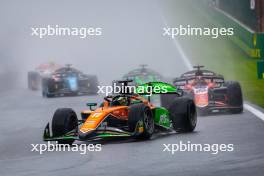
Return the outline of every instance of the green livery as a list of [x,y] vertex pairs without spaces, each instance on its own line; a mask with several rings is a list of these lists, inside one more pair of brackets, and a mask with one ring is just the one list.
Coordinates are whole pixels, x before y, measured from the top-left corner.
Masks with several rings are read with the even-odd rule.
[[166,109],[162,107],[158,107],[153,110],[154,114],[154,120],[155,124],[165,128],[168,129],[172,127],[170,117],[169,111]]
[[136,93],[143,95],[146,95],[151,94],[149,95],[156,94],[179,94],[179,93],[176,87],[168,83],[162,82],[150,82],[148,83],[147,83],[137,86],[136,91]]

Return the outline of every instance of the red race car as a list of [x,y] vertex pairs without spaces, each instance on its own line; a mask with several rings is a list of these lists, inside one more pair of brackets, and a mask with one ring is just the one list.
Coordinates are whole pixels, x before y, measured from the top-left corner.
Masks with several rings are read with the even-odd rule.
[[46,64],[41,64],[37,67],[36,67],[34,71],[29,71],[28,74],[28,88],[31,90],[39,90],[40,88],[41,83],[41,79],[44,77],[50,76],[54,71],[60,68],[61,68],[61,66],[57,64],[53,63],[44,63]]
[[205,66],[201,66],[197,65],[199,66],[194,66],[194,70],[185,73],[180,76],[181,77],[173,79],[173,83],[177,88],[182,90],[185,95],[193,98],[196,105],[198,111],[200,115],[206,115],[206,114],[223,112],[232,113],[241,113],[243,110],[243,101],[242,92],[240,84],[236,81],[225,81],[223,76],[215,73],[211,71],[202,69]]

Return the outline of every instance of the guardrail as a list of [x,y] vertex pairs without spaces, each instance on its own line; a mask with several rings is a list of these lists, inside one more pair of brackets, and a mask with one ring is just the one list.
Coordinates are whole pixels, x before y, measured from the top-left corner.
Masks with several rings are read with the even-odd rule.
[[213,19],[216,19],[216,22],[221,26],[229,27],[233,27],[234,29],[234,33],[235,33],[231,38],[231,40],[249,56],[252,58],[256,58],[259,59],[264,57],[264,33],[259,33],[255,32],[234,18],[230,15],[220,9],[216,8],[211,8],[209,11],[210,15],[212,15]]

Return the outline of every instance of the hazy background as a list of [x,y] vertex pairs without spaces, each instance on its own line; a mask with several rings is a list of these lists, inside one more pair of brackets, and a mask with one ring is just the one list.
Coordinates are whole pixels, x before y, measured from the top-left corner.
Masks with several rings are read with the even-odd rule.
[[[104,144],[102,152],[96,153],[90,152],[86,155],[81,155],[77,152],[48,152],[42,155],[36,152],[31,152],[32,144],[42,144],[43,129],[51,119],[56,109],[66,107],[74,109],[80,118],[81,110],[87,109],[86,102],[93,102],[102,103],[102,96],[87,96],[52,98],[43,98],[39,91],[31,91],[27,89],[27,72],[33,69],[42,63],[53,62],[60,64],[70,64],[88,74],[96,74],[102,84],[108,83],[142,64],[148,64],[150,68],[158,71],[166,77],[176,77],[187,70],[179,50],[171,39],[162,35],[166,21],[171,28],[181,24],[190,24],[196,27],[203,26],[212,27],[215,21],[204,9],[199,7],[204,0],[91,0],[80,1],[66,0],[25,1],[0,0],[0,115],[1,119],[0,128],[0,176],[20,175],[18,176],[41,175],[45,176],[54,175],[58,176],[73,175],[110,175],[121,176],[134,174],[138,176],[153,175],[177,175],[182,176],[213,175],[217,176],[230,175],[249,176],[247,175],[263,176],[264,167],[264,124],[251,113],[245,110],[244,114],[199,117],[197,127],[194,133],[162,135],[153,136],[153,140],[143,141],[117,141]],[[247,63],[252,61],[246,57],[238,48],[225,38],[213,39],[209,37],[187,37],[177,38],[187,56],[193,64],[204,64],[208,69],[224,75],[227,79],[241,81],[243,89],[248,85],[243,91],[244,95],[252,94],[262,102],[264,98],[261,83],[255,77],[255,63]],[[31,36],[31,27],[44,27],[57,24],[62,27],[103,27],[103,36],[81,39],[77,37],[50,37],[42,39]],[[217,155],[213,155],[207,152],[176,152],[174,156],[167,152],[162,152],[164,144],[176,144],[180,142],[198,144],[234,144],[235,148],[234,152],[221,152]]]
[[[27,72],[33,69],[42,63],[53,62],[61,64],[70,64],[88,74],[96,74],[102,84],[109,83],[112,79],[117,79],[130,70],[136,68],[141,64],[148,64],[150,68],[156,69],[165,76],[173,76],[182,72],[185,68],[176,71],[174,65],[178,63],[175,58],[179,57],[176,52],[171,40],[162,36],[164,24],[162,13],[162,4],[167,3],[164,1],[140,0],[136,1],[120,0],[102,1],[104,0],[88,1],[32,1],[6,1],[0,3],[0,21],[1,25],[0,32],[0,75],[1,89],[13,87],[15,82],[15,86],[26,87],[26,82]],[[35,36],[31,36],[31,27],[45,27],[58,24],[61,27],[99,27],[103,28],[102,36],[92,36],[84,39],[74,36],[49,36],[42,39]],[[179,9],[181,8],[179,0]],[[8,74],[8,82],[6,79]]]

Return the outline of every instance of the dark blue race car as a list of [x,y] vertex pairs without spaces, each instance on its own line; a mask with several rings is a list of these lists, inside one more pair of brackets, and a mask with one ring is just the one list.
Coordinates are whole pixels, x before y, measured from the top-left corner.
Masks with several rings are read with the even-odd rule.
[[44,77],[42,80],[42,93],[43,97],[67,96],[73,96],[89,94],[97,94],[98,88],[98,81],[97,76],[93,75],[87,75],[76,69],[71,67],[70,65],[66,65],[66,66],[59,69],[55,71],[52,75],[48,77]]

